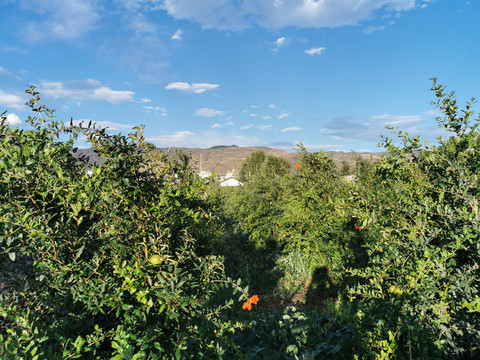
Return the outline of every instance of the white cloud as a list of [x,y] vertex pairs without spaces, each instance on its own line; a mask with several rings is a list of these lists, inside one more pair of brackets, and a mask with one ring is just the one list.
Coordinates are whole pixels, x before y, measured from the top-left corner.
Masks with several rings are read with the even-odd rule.
[[223,128],[227,126],[232,126],[235,124],[232,122],[227,122],[222,125],[223,124],[216,123],[211,126],[211,128]]
[[383,31],[385,28],[385,26],[379,26],[369,25],[364,29],[364,33],[367,34],[371,34],[377,31]]
[[324,47],[319,47],[317,48],[311,48],[304,51],[304,53],[308,54],[309,55],[320,55],[327,49]]
[[157,106],[144,106],[147,112],[154,111],[156,115],[167,116],[168,114],[166,108]]
[[195,112],[195,116],[214,117],[218,115],[223,115],[224,113],[224,111],[207,108],[201,108]]
[[425,118],[421,115],[402,116],[386,114],[382,114],[384,115],[371,116],[365,125],[378,125],[379,123],[385,126],[388,125],[396,125],[394,126],[403,125],[408,125],[417,123],[425,121]]
[[280,37],[279,39],[278,37],[274,43],[274,46],[273,51],[276,52],[282,47],[284,47],[290,44],[292,40],[285,37]]
[[291,151],[291,150],[296,148],[296,145],[301,143],[309,151],[317,151],[321,150],[326,151],[338,151],[343,149],[340,149],[341,145],[335,144],[306,144],[302,141],[298,140],[299,141],[287,142],[276,142],[265,144],[270,147],[287,151]]
[[2,74],[13,77],[18,80],[22,80],[22,78],[16,75],[15,75],[6,69],[0,66],[0,75]]
[[320,130],[320,134],[332,137],[338,137],[344,139],[354,139],[366,141],[376,141],[380,140],[380,134],[389,135],[390,131],[384,128],[388,124],[403,131],[413,136],[417,135],[421,135],[424,140],[432,141],[435,137],[444,135],[445,131],[434,124],[433,120],[423,114],[417,115],[398,115],[384,114],[380,115],[371,116],[366,119],[360,119],[348,116],[338,117],[331,120],[326,127]]
[[442,114],[440,110],[436,109],[430,109],[422,113],[423,114],[428,116],[432,116],[437,117],[442,115],[440,114]]
[[240,127],[240,130],[247,130],[253,127],[254,125],[252,124],[248,124],[250,125],[245,125]]
[[170,38],[173,40],[177,40],[181,41],[182,40],[181,37],[182,33],[183,35],[183,30],[180,29],[175,32],[175,34]]
[[129,101],[133,101],[134,92],[128,91],[119,91],[113,90],[108,87],[102,85],[99,81],[92,79],[85,79],[87,80],[64,82],[57,82],[41,81],[41,85],[39,87],[39,91],[44,95],[50,96],[54,98],[65,98],[79,100],[107,101],[111,103],[119,103]]
[[140,102],[144,103],[148,103],[151,102],[151,99],[146,98],[142,98],[141,97]]
[[253,113],[249,113],[249,116],[252,117],[257,117],[257,114]]
[[290,116],[290,114],[286,113],[284,113],[280,115],[279,114],[278,119],[281,119],[286,118]]
[[149,141],[162,145],[170,146],[172,143],[176,145],[183,142],[187,141],[192,137],[196,135],[195,133],[188,131],[177,131],[172,134],[166,135],[154,136],[146,139]]
[[302,128],[296,127],[290,127],[286,128],[282,130],[281,131],[281,132],[285,132],[296,131],[302,130]]
[[264,115],[266,116],[262,116],[262,119],[267,120],[267,119],[271,119],[273,117],[269,115]]
[[243,16],[245,14],[242,9],[242,5],[238,5],[233,2],[225,3],[224,1],[212,0],[185,0],[181,1],[173,0],[165,0],[164,7],[173,18],[178,19],[188,19],[192,21],[199,22],[203,28],[215,28],[225,30],[240,30],[250,27],[251,21]]
[[272,129],[273,125],[261,125],[257,126],[257,129],[262,130],[260,131],[270,130]]
[[271,104],[267,106],[272,109],[276,109],[276,105],[275,104]]
[[276,40],[275,45],[278,47],[285,46],[289,43],[289,39],[288,39],[284,37],[281,37]]
[[30,21],[23,25],[25,38],[29,41],[35,41],[48,38],[71,39],[77,38],[89,32],[95,28],[101,18],[101,4],[95,0],[51,0],[47,1],[41,0],[20,0],[21,7],[26,10],[35,12],[38,16],[30,16]]
[[[176,19],[187,19],[199,21],[203,28],[215,28],[225,30],[238,30],[253,26],[254,23],[264,27],[277,29],[292,26],[303,28],[320,28],[327,27],[331,28],[348,25],[357,25],[363,21],[390,14],[400,13],[414,8],[417,0],[276,0],[272,1],[260,0],[245,0],[240,3],[232,2],[223,7],[219,8],[222,4],[215,0],[185,0],[176,2],[175,0],[166,0],[164,5],[169,6],[167,12]],[[201,16],[218,9],[209,16],[201,17]]]
[[218,89],[220,85],[219,84],[199,83],[194,83],[190,84],[186,82],[176,82],[168,84],[165,88],[168,90],[176,90],[189,92],[198,93],[197,94]]
[[18,125],[22,123],[22,122],[19,117],[19,116],[13,113],[10,113],[6,115],[7,123],[10,125]]
[[[73,120],[73,122],[72,122],[74,126],[80,126],[81,123],[83,123],[83,126],[87,126],[89,122],[95,123],[97,127],[102,128],[107,128],[110,130],[122,130],[126,129],[130,130],[134,127],[131,125],[122,124],[108,121],[93,121],[89,119],[81,119],[79,120]],[[65,123],[65,125],[70,125],[70,121]]]
[[233,143],[239,146],[253,146],[259,142],[259,139],[254,137],[248,136],[249,137],[229,134],[224,134],[220,133],[215,130],[208,130],[197,134],[189,131],[178,131],[171,134],[151,137],[146,140],[154,143],[158,146],[167,147],[171,146],[186,147],[206,148],[218,145],[232,144]]
[[341,146],[342,145],[334,144],[307,144],[303,143],[303,144],[307,150],[312,151],[316,151],[320,150],[327,151],[339,151]]
[[8,93],[0,89],[0,105],[5,107],[8,108],[13,108],[20,111],[25,110],[25,102],[26,102],[25,98],[23,98],[19,96],[14,94]]

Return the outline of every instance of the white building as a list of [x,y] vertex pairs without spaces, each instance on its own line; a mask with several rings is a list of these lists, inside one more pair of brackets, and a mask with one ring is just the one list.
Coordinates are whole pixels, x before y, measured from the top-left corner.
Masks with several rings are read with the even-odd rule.
[[233,178],[228,178],[220,182],[220,186],[224,187],[225,186],[242,186],[243,184],[237,180]]

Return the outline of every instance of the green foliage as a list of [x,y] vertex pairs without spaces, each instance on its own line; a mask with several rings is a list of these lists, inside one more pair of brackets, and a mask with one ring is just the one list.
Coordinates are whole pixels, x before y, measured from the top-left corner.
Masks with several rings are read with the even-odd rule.
[[[54,120],[53,111],[38,105],[39,97],[34,88],[30,88],[30,106],[37,116],[27,118],[32,130],[10,129],[3,118],[0,127],[0,245],[1,279],[7,285],[0,298],[0,354],[2,358],[62,359],[67,358],[98,359],[151,359],[196,358],[200,354],[207,357],[222,353],[223,334],[230,326],[220,319],[221,311],[233,306],[233,300],[217,303],[214,296],[224,287],[243,290],[225,276],[222,258],[201,253],[218,231],[205,198],[206,183],[195,180],[185,158],[175,160],[152,158],[150,145],[145,142],[140,128],[128,136],[111,135],[93,125],[69,126]],[[106,162],[92,169],[92,175],[87,175],[87,159],[76,156],[72,145],[78,135],[84,135]],[[29,263],[24,267],[12,266],[12,261],[19,257],[26,258]],[[153,265],[148,260],[156,254],[162,259]]]
[[245,182],[249,181],[256,175],[260,174],[264,176],[283,176],[289,173],[291,167],[290,163],[286,160],[282,158],[271,155],[267,155],[262,151],[258,151],[252,153],[243,163],[240,169],[239,174],[239,179],[241,182]]
[[[307,312],[292,306],[286,308],[281,312],[267,314],[261,313],[256,319],[249,322],[235,333],[235,341],[238,345],[243,358],[251,359],[317,359],[321,358],[338,359],[346,359],[351,358],[352,341],[355,331],[347,325],[338,317],[332,313],[324,312],[318,310]],[[242,358],[237,354],[235,358]]]
[[[336,358],[375,359],[471,359],[479,357],[480,321],[480,218],[478,206],[480,175],[479,119],[473,119],[473,100],[460,111],[453,92],[449,94],[434,80],[432,89],[437,97],[436,107],[445,115],[436,121],[452,135],[438,139],[438,145],[420,144],[420,139],[396,130],[400,145],[385,137],[383,145],[388,152],[378,165],[357,159],[354,182],[344,182],[334,162],[323,152],[309,153],[300,143],[298,165],[292,173],[289,164],[260,152],[251,154],[242,168],[244,186],[229,190],[196,178],[185,153],[171,159],[153,151],[153,146],[145,142],[140,127],[130,136],[111,135],[93,125],[67,126],[53,119],[53,111],[38,105],[38,95],[32,87],[30,106],[38,117],[28,117],[32,130],[9,129],[3,116],[0,125],[0,357],[10,359],[171,359],[175,358],[290,359]],[[72,147],[77,136],[85,136],[106,162],[93,168]],[[247,300],[247,294],[237,277],[259,294],[259,303],[250,313],[233,304],[234,295]],[[288,307],[271,310],[296,298],[300,298],[303,309]]]
[[467,358],[476,356],[480,334],[480,323],[478,315],[480,246],[477,201],[479,191],[478,120],[471,124],[473,100],[460,115],[453,94],[446,95],[443,87],[434,82],[433,89],[438,99],[437,105],[446,116],[437,118],[438,123],[455,134],[451,137],[439,139],[439,146],[427,146],[419,152],[419,139],[397,131],[402,141],[402,146],[396,146],[387,138],[384,145],[389,152],[377,169],[377,175],[380,180],[366,185],[357,197],[359,216],[365,229],[369,233],[366,247],[370,263],[364,268],[350,270],[363,281],[350,291],[353,297],[361,302],[362,313],[366,314],[361,324],[365,337],[365,352],[378,358],[400,357],[429,358]]

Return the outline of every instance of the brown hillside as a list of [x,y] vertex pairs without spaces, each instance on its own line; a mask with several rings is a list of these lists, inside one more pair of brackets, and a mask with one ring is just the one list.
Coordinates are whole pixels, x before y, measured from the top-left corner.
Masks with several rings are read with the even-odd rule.
[[[177,149],[187,153],[191,153],[192,157],[192,162],[196,167],[198,171],[215,171],[219,176],[223,176],[233,169],[239,169],[246,158],[252,153],[258,151],[262,151],[266,154],[284,158],[294,166],[298,157],[298,152],[290,152],[264,147],[249,147],[227,146],[220,146],[206,149],[196,148],[178,148],[158,149],[164,152],[173,154]],[[340,169],[343,162],[347,162],[350,166],[354,166],[355,160],[351,153],[341,152],[326,152],[335,162]],[[367,160],[378,161],[381,157],[383,153],[357,153],[357,155]]]

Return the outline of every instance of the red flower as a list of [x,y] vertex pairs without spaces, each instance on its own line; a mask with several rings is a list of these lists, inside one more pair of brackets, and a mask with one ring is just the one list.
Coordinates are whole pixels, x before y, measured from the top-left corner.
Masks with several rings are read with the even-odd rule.
[[296,169],[300,169],[303,167],[301,165],[297,164],[294,166]]
[[355,229],[357,230],[361,230],[361,227],[360,226],[356,226]]
[[250,298],[243,304],[242,309],[246,310],[247,308],[249,312],[252,308],[251,304],[257,305],[258,301],[259,301],[259,297],[256,295],[255,295]]

